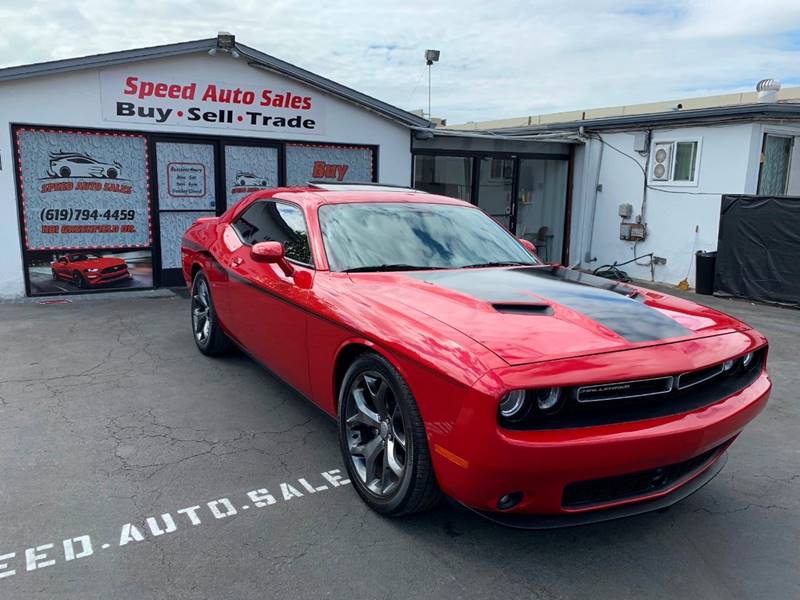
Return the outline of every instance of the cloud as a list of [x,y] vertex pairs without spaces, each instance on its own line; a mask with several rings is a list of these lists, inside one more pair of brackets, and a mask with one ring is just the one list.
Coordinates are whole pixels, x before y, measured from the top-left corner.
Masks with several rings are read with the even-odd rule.
[[589,2],[439,0],[435,3],[388,1],[330,3],[322,0],[222,1],[83,0],[79,3],[36,0],[5,0],[0,7],[0,65],[7,66],[208,37],[223,29],[233,32],[241,42],[403,108],[421,108],[427,104],[427,84],[423,53],[426,48],[441,49],[441,61],[433,67],[433,112],[453,122],[499,118],[547,112],[661,100],[752,88],[758,79],[775,76],[787,84],[800,83],[800,2],[777,0],[754,3],[746,0],[653,2],[600,0]]

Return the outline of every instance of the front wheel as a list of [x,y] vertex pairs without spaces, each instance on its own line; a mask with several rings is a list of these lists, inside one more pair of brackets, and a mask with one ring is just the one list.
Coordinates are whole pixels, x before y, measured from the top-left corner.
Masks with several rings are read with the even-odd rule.
[[202,271],[198,271],[193,280],[191,300],[191,317],[193,337],[198,348],[202,353],[211,356],[222,354],[230,349],[230,340],[220,327],[210,291],[210,286],[206,277]]
[[339,433],[341,450],[351,481],[362,499],[375,511],[390,516],[400,516],[423,511],[433,507],[441,496],[432,467],[424,425],[415,400],[406,382],[397,370],[385,358],[373,353],[365,353],[356,359],[345,375],[339,394]]

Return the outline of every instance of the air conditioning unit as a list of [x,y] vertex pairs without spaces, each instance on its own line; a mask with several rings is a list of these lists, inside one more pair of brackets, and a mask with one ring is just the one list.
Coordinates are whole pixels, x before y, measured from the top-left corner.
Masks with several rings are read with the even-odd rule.
[[654,143],[653,163],[651,170],[651,179],[655,181],[666,181],[670,179],[673,144],[670,142],[666,143]]

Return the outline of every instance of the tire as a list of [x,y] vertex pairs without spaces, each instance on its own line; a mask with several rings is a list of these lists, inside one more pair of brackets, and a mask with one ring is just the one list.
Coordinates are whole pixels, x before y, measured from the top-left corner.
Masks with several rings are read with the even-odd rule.
[[83,277],[80,272],[76,271],[73,274],[72,280],[74,285],[82,290],[85,286],[86,288],[86,283]]
[[377,354],[368,352],[357,357],[345,374],[339,393],[339,438],[342,455],[352,484],[365,503],[380,514],[396,517],[428,510],[437,504],[441,495],[433,470],[424,425],[415,400],[405,380],[389,361]]
[[108,168],[106,172],[106,174],[107,178],[116,179],[118,175],[118,171],[114,168]]
[[51,270],[52,278],[55,282],[56,281],[59,279],[57,272],[55,270]]
[[61,178],[66,178],[70,177],[72,171],[68,168],[70,167],[62,166],[59,170],[59,174]]
[[223,354],[230,350],[232,344],[230,340],[221,328],[216,314],[211,293],[211,288],[205,275],[202,271],[198,271],[193,280],[190,304],[190,312],[193,337],[198,348],[204,355],[215,356]]
[[239,181],[239,186],[245,186],[245,182],[243,179]]

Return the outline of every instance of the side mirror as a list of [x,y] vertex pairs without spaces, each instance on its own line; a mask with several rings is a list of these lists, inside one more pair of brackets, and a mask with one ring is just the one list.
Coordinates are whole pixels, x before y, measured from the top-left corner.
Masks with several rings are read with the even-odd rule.
[[267,263],[274,263],[278,265],[287,277],[294,273],[294,268],[286,259],[283,244],[275,241],[268,241],[254,244],[251,248],[250,253],[251,258],[256,262]]
[[528,252],[535,256],[537,256],[536,246],[530,241],[522,238],[518,238],[519,243],[528,250]]

